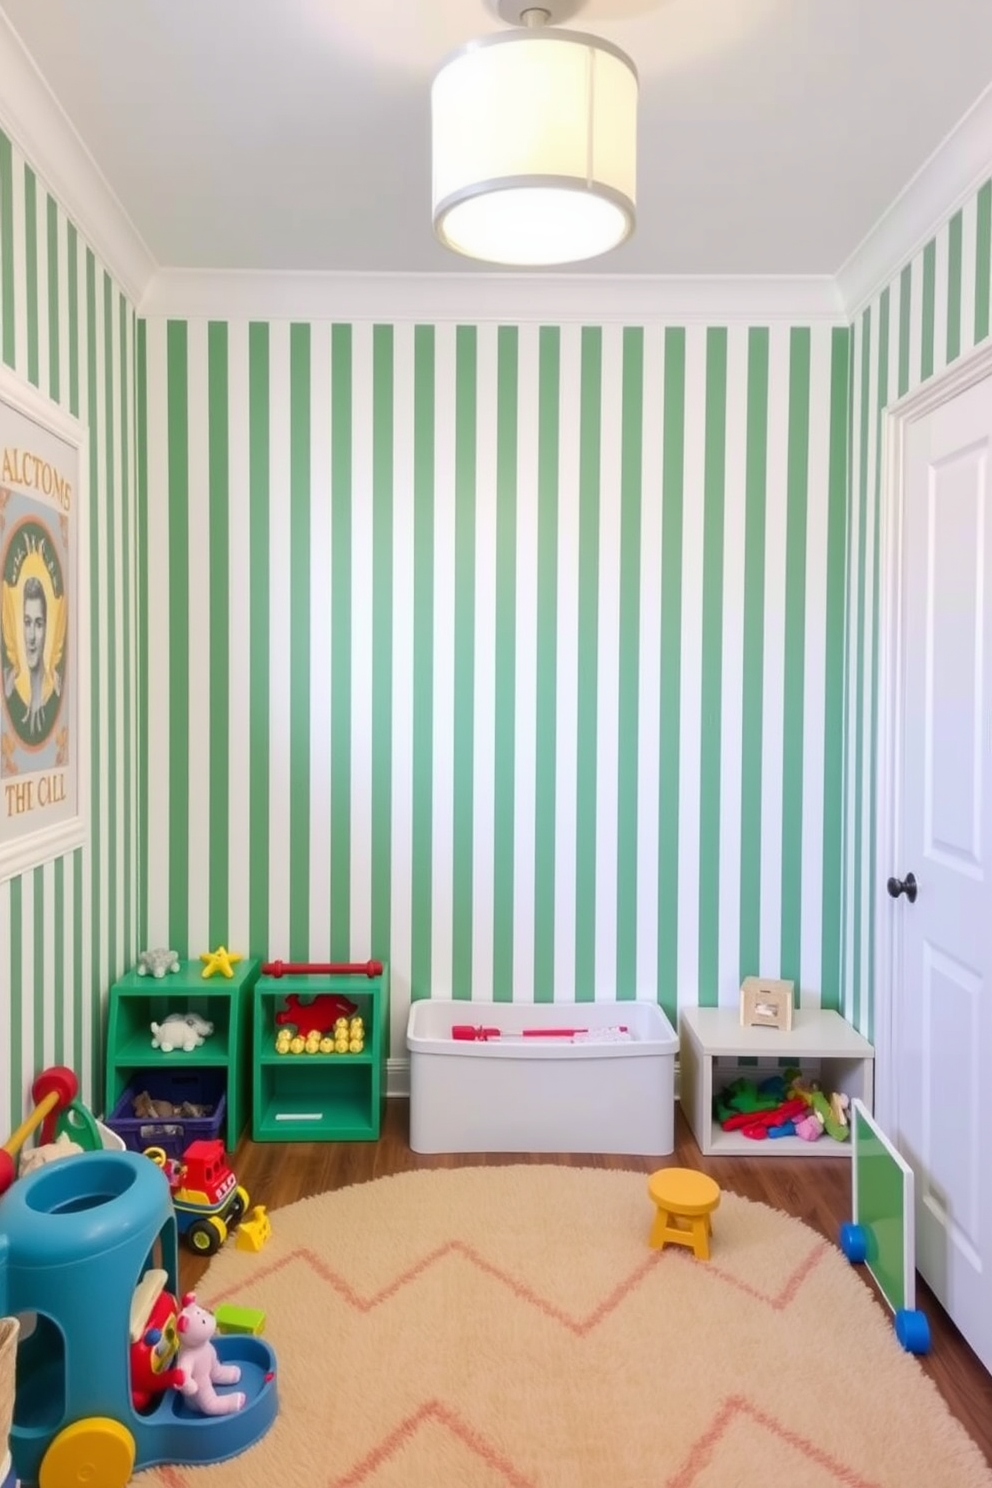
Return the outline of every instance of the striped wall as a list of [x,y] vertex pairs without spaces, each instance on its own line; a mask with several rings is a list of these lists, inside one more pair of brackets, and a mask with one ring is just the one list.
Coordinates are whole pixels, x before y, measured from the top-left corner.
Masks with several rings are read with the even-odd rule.
[[898,870],[899,865],[877,862],[875,828],[877,805],[876,765],[878,723],[879,527],[883,410],[989,337],[992,296],[992,181],[986,181],[857,316],[852,324],[851,467],[849,487],[846,673],[847,722],[844,748],[845,885],[843,911],[843,1011],[870,1034],[872,1030],[875,930],[873,908],[878,879]]
[[783,974],[872,1033],[874,918],[876,792],[879,452],[883,408],[989,336],[992,289],[992,183],[986,183],[855,319],[850,332],[800,327],[529,327],[136,322],[131,305],[16,146],[0,130],[0,357],[91,428],[92,836],[88,846],[0,886],[0,1083],[0,1123],[20,1120],[34,1072],[55,1060],[79,1069],[86,1097],[99,1104],[103,992],[141,944],[166,941],[191,952],[220,940],[267,955],[389,958],[395,987],[394,1053],[411,994],[533,999],[656,994],[671,1015],[680,1001],[732,1001],[745,973]]
[[[5,363],[91,425],[93,760],[91,845],[0,887],[0,1119],[15,1124],[35,1070],[54,1060],[73,1064],[94,1097],[101,1059],[101,994],[146,938],[195,950],[220,939],[268,955],[390,958],[397,998],[394,1050],[411,993],[532,999],[656,994],[671,1014],[679,1002],[731,1000],[748,971],[787,975],[871,1034],[875,862],[879,451],[882,409],[989,335],[992,294],[992,183],[986,183],[856,318],[848,336],[820,328],[560,328],[136,322],[125,297],[10,140],[0,132],[0,353]],[[141,604],[138,544],[149,500],[149,592]],[[147,900],[140,894],[139,840],[149,841]],[[140,789],[145,736],[152,790]]]
[[[680,1000],[728,1000],[749,970],[788,975],[871,1033],[876,785],[879,445],[882,408],[989,335],[992,184],[986,183],[853,322],[851,348],[849,485],[844,467],[847,338],[821,329],[492,327],[160,323],[137,327],[125,298],[12,143],[0,133],[0,356],[92,427],[93,671],[94,838],[90,846],[0,887],[0,1026],[12,1031],[0,1052],[0,1112],[19,1118],[33,1072],[52,1059],[73,1064],[91,1090],[101,1057],[100,994],[138,948],[139,823],[149,832],[148,937],[194,949],[222,938],[266,954],[390,957],[399,1028],[410,991],[533,998],[649,993],[672,1013]],[[139,683],[139,463],[150,495],[149,669]],[[134,335],[149,384],[138,414],[149,426],[137,460]],[[146,709],[152,797],[139,793],[139,725]]]
[[221,940],[241,951],[289,959],[389,959],[393,975],[393,1052],[400,1055],[410,995],[536,1000],[656,995],[672,1016],[680,1002],[734,1002],[745,973],[794,977],[811,1001],[840,1002],[844,618],[849,332],[822,327],[381,325],[150,320],[138,326],[138,377],[146,399],[148,508],[148,939],[193,955]]
[[84,1098],[98,1104],[102,1060],[102,992],[135,954],[142,908],[138,827],[138,602],[134,312],[116,283],[6,134],[0,131],[0,354],[5,364],[91,428],[89,539],[91,554],[90,658],[92,783],[89,792],[91,827],[88,845],[0,885],[0,1127],[7,1133],[27,1114],[34,1075],[51,1062],[68,1064],[79,1074]]

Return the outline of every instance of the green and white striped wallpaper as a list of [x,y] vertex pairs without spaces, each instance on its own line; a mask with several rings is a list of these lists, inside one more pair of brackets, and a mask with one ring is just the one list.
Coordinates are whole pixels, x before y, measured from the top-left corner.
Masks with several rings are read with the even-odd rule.
[[394,1053],[400,1054],[410,995],[547,1000],[657,996],[672,1016],[679,1002],[735,1001],[743,974],[792,976],[813,1001],[840,1002],[843,693],[849,331],[827,327],[529,326],[151,321],[139,327],[139,381],[146,381],[148,500],[148,938],[194,955],[221,940],[242,951],[289,959],[388,959],[392,966]]
[[8,136],[0,130],[0,354],[4,363],[90,427],[90,643],[92,784],[89,792],[90,844],[0,885],[0,1127],[9,1132],[27,1114],[31,1081],[45,1064],[66,1063],[79,1073],[84,1098],[98,1102],[103,1050],[101,993],[134,956],[142,907],[137,805],[138,765],[138,596],[134,312],[123,293]]
[[880,874],[885,879],[900,865],[878,862],[875,829],[877,802],[876,766],[878,719],[879,533],[882,411],[989,337],[992,296],[992,182],[986,181],[853,321],[852,332],[851,470],[849,483],[846,678],[847,720],[845,742],[845,880],[843,915],[843,1011],[868,1032],[872,1031],[874,956],[874,896]]
[[20,1120],[34,1072],[55,1059],[79,1068],[87,1097],[98,1101],[103,994],[142,944],[167,942],[193,954],[217,941],[271,956],[390,959],[395,989],[394,1053],[401,1053],[405,1005],[412,993],[532,999],[657,995],[671,1015],[680,1001],[732,1001],[745,973],[782,974],[871,1032],[874,916],[876,790],[879,443],[882,408],[990,334],[992,183],[984,185],[845,331],[819,327],[376,325],[137,321],[125,296],[12,142],[0,131],[0,357],[91,426],[92,843],[0,888],[0,1122]]

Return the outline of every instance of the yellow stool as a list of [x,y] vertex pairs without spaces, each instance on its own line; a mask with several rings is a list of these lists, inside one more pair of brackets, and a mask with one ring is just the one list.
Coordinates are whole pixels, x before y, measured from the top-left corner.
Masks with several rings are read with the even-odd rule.
[[692,1249],[697,1259],[708,1260],[710,1256],[711,1214],[720,1202],[720,1188],[713,1179],[695,1170],[678,1168],[656,1170],[648,1179],[648,1195],[658,1208],[648,1240],[651,1248],[661,1248],[670,1243],[685,1245]]

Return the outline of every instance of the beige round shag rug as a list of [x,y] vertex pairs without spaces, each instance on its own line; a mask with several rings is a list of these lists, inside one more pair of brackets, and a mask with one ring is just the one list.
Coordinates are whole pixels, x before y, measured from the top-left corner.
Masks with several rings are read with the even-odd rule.
[[747,1488],[775,1482],[809,1488],[990,1488],[992,1476],[980,1451],[949,1412],[917,1360],[900,1350],[890,1320],[843,1255],[801,1222],[727,1193],[714,1217],[713,1258],[704,1264],[679,1247],[652,1252],[646,1243],[653,1214],[641,1173],[541,1165],[411,1172],[296,1203],[272,1214],[273,1236],[260,1254],[227,1248],[213,1261],[198,1294],[208,1306],[227,1300],[266,1310],[265,1335],[277,1352],[281,1414],[266,1438],[235,1461],[202,1469],[163,1468],[138,1475],[139,1488],[509,1488]]

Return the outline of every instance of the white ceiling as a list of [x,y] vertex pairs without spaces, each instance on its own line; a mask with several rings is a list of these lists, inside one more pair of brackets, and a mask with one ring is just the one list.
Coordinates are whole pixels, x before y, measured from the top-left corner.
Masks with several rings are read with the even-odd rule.
[[[0,0],[3,9],[157,262],[162,268],[472,273],[478,269],[435,244],[430,223],[430,80],[443,56],[464,41],[500,27],[483,0]],[[987,0],[590,0],[571,26],[607,36],[628,51],[641,73],[638,228],[628,245],[583,269],[631,275],[835,275],[917,171],[987,88],[992,76],[992,4]]]

